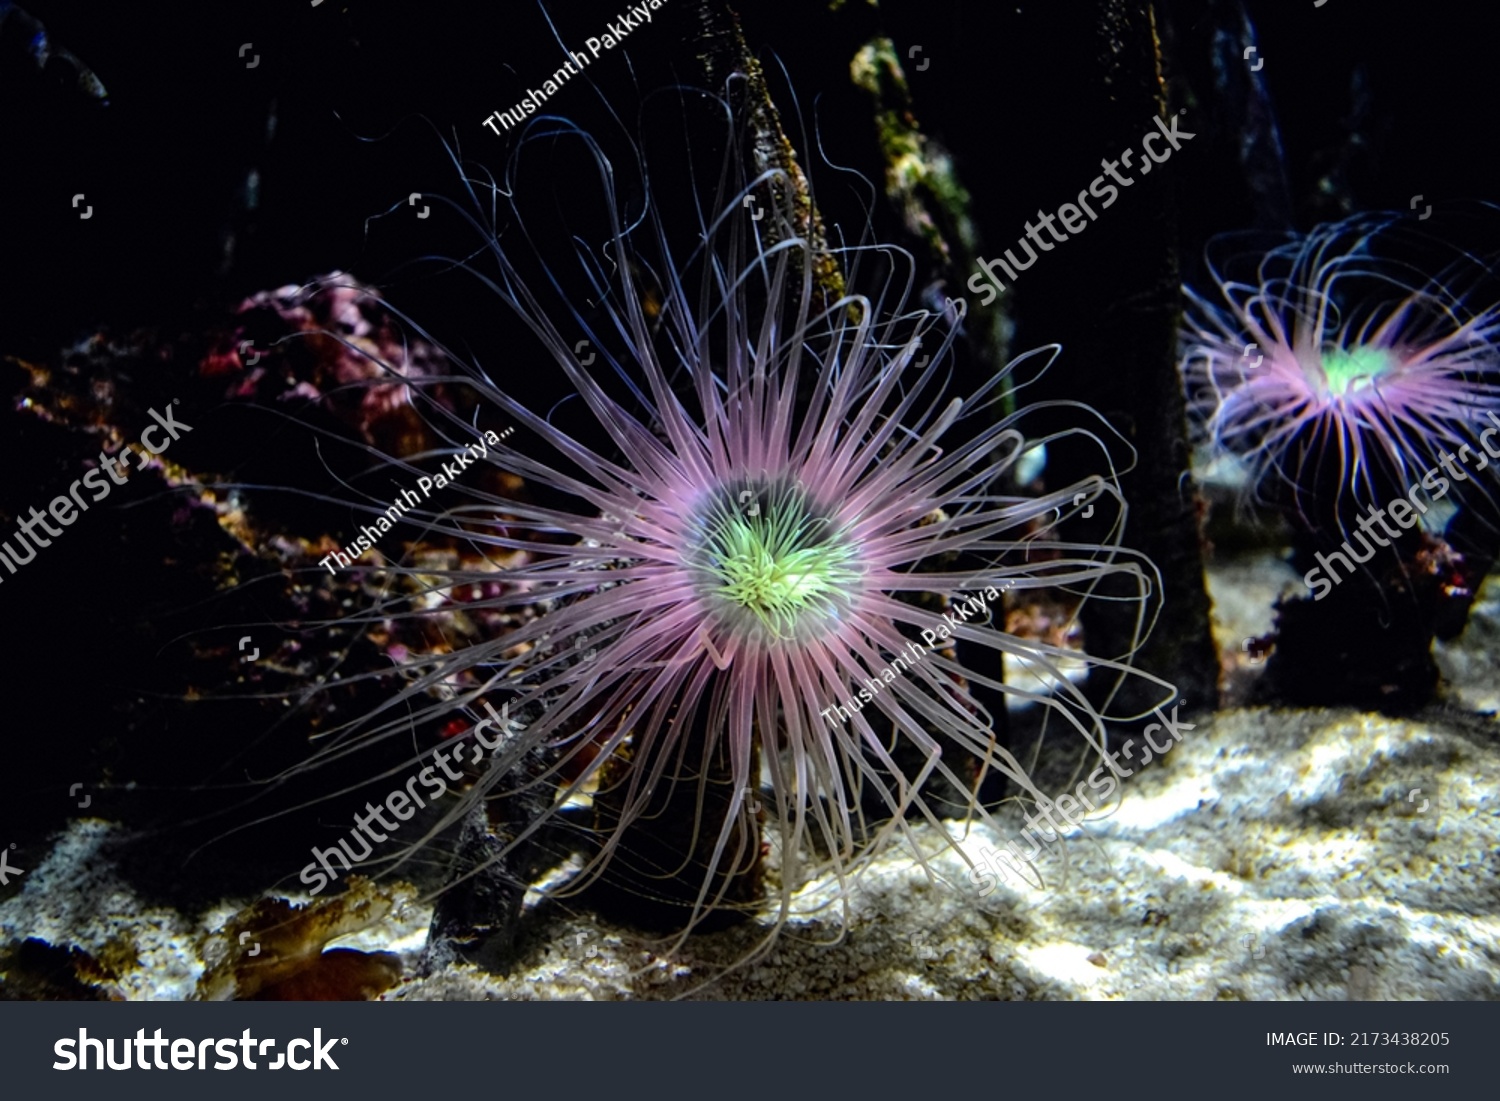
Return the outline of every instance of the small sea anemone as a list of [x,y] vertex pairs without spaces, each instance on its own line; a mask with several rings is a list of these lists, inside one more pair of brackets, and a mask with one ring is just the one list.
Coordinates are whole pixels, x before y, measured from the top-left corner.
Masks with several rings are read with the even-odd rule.
[[1481,414],[1500,409],[1500,297],[1493,279],[1496,251],[1475,248],[1474,236],[1494,238],[1495,210],[1481,207],[1428,220],[1415,215],[1363,214],[1255,249],[1244,235],[1230,235],[1211,244],[1207,261],[1217,296],[1187,292],[1190,303],[1181,341],[1182,370],[1202,435],[1217,457],[1232,456],[1246,465],[1250,487],[1263,503],[1286,509],[1308,526],[1347,527],[1352,511],[1402,495],[1443,459],[1473,445]]
[[[433,594],[480,591],[464,608],[505,614],[514,628],[405,659],[411,685],[377,715],[350,726],[326,758],[344,758],[351,738],[410,737],[413,721],[505,703],[526,724],[499,748],[423,844],[486,798],[545,789],[550,810],[498,840],[488,859],[503,859],[571,803],[611,807],[604,831],[560,893],[576,892],[623,858],[662,880],[688,872],[698,881],[683,900],[689,928],[733,898],[728,880],[760,859],[758,802],[771,821],[779,867],[780,925],[807,876],[827,867],[842,881],[871,852],[925,818],[957,847],[950,811],[987,818],[979,780],[1002,774],[1023,797],[1039,795],[981,700],[1009,699],[1104,754],[1106,711],[1121,678],[1140,675],[1171,697],[1171,687],[1129,667],[1130,653],[1099,655],[1006,631],[1003,598],[1042,589],[1073,616],[1101,579],[1115,578],[1110,598],[1146,601],[1155,573],[1117,544],[1073,544],[1056,535],[1055,522],[1090,501],[1125,512],[1112,476],[1019,497],[1008,475],[1033,445],[1002,401],[1055,359],[1055,347],[1024,355],[963,398],[948,393],[953,335],[941,315],[905,307],[913,285],[906,253],[874,244],[830,247],[810,222],[811,192],[798,171],[747,168],[747,126],[723,100],[703,97],[725,132],[708,173],[660,175],[630,164],[641,192],[628,203],[616,196],[617,169],[590,136],[560,119],[534,119],[502,184],[468,172],[464,202],[448,204],[483,234],[487,252],[462,261],[535,335],[534,358],[565,377],[574,399],[552,410],[520,397],[525,381],[503,386],[476,365],[456,366],[479,394],[482,419],[518,430],[479,459],[525,480],[525,496],[505,500],[453,484],[471,503],[411,510],[427,530],[460,538],[497,560],[490,568],[437,571],[429,564],[382,567],[420,591],[403,609],[393,596],[376,613],[387,620],[433,615]],[[558,234],[519,211],[527,150],[572,146],[591,162],[602,197],[590,229],[552,206]],[[681,864],[640,859],[636,840],[680,828]],[[667,203],[655,183],[710,180],[706,195]],[[437,409],[443,433],[459,446],[479,433]],[[830,291],[826,273],[836,268],[872,294]],[[934,781],[965,801],[957,809],[924,795]],[[689,814],[668,815],[668,799],[685,800]]]

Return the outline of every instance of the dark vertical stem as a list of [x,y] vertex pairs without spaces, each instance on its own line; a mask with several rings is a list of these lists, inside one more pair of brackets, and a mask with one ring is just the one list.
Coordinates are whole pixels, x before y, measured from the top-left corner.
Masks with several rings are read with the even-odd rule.
[[[1095,277],[1063,286],[1041,266],[1020,285],[1019,311],[1032,338],[1050,331],[1064,342],[1063,356],[1045,381],[1048,395],[1059,398],[1081,396],[1135,449],[1135,465],[1120,480],[1129,509],[1123,544],[1149,558],[1161,573],[1161,590],[1152,594],[1151,609],[1158,617],[1149,638],[1135,656],[1134,665],[1174,682],[1190,708],[1216,705],[1219,664],[1211,632],[1197,500],[1190,479],[1185,404],[1175,361],[1180,307],[1176,214],[1179,179],[1170,160],[1141,172],[1143,138],[1179,109],[1167,103],[1154,5],[1137,0],[1098,0],[1091,44],[1095,65],[1078,68],[1077,99],[1068,105],[1070,117],[1088,119],[1088,132],[1068,135],[1070,141],[1088,142],[1102,159],[1118,160],[1126,149],[1134,152],[1135,179],[1110,210],[1100,211],[1099,225],[1073,245]],[[1090,600],[1081,614],[1091,655],[1116,658],[1129,650],[1136,631],[1136,607],[1130,600]],[[1098,469],[1097,450],[1079,445],[1050,448],[1047,483],[1066,485]],[[1098,507],[1092,519],[1075,518],[1065,529],[1074,540],[1103,540],[1116,516]],[[1160,691],[1130,679],[1112,711],[1138,710],[1159,699]],[[1096,595],[1129,597],[1136,587],[1112,578]],[[1114,686],[1116,676],[1100,669],[1092,689],[1101,695]],[[1192,112],[1182,115],[1181,130],[1192,133]],[[1172,157],[1193,156],[1190,139]]]

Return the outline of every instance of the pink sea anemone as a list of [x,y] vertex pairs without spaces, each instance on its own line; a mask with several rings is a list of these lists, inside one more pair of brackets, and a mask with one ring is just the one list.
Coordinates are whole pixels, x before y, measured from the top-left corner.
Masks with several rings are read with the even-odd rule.
[[1474,236],[1494,238],[1495,210],[1480,207],[1428,221],[1415,215],[1364,214],[1256,249],[1243,235],[1219,239],[1209,249],[1209,268],[1216,295],[1187,291],[1190,305],[1181,340],[1182,370],[1203,437],[1217,455],[1232,455],[1247,466],[1249,485],[1261,501],[1288,509],[1312,526],[1344,526],[1353,510],[1400,496],[1428,470],[1473,444],[1482,413],[1500,408],[1500,301],[1493,279],[1496,251],[1475,247]]
[[[530,498],[505,501],[455,485],[470,502],[423,514],[423,523],[519,565],[441,574],[442,591],[487,585],[481,604],[517,620],[515,629],[407,661],[410,686],[384,710],[351,726],[361,738],[409,736],[412,721],[504,701],[526,724],[487,760],[466,796],[406,854],[464,817],[479,800],[545,789],[548,811],[496,842],[495,860],[523,845],[559,809],[582,800],[609,801],[615,818],[559,893],[580,889],[629,853],[632,836],[673,828],[663,805],[673,792],[691,807],[681,850],[700,854],[686,927],[730,901],[725,873],[760,857],[758,801],[766,808],[778,857],[781,920],[807,877],[827,868],[842,880],[870,853],[924,819],[956,844],[958,830],[924,793],[935,779],[968,799],[959,816],[987,817],[976,778],[1001,773],[1022,797],[1039,795],[1019,760],[1002,745],[976,687],[1039,711],[1039,727],[1077,735],[1077,747],[1103,754],[1107,707],[1131,653],[1096,655],[1006,632],[1002,595],[1048,589],[1075,611],[1103,578],[1126,581],[1110,597],[1146,601],[1154,571],[1117,545],[1077,544],[1058,537],[1054,522],[1088,501],[1125,510],[1101,449],[1104,476],[1023,498],[1007,477],[1031,441],[998,399],[1053,362],[1057,348],[1028,353],[963,397],[950,392],[952,333],[941,315],[906,308],[913,283],[906,253],[869,243],[830,248],[795,210],[805,182],[780,168],[750,169],[745,125],[723,101],[704,97],[725,133],[704,194],[693,202],[665,203],[644,158],[634,166],[647,200],[633,219],[616,193],[616,169],[590,136],[557,119],[535,120],[503,183],[470,172],[464,202],[448,204],[482,233],[487,250],[463,262],[534,334],[531,361],[564,375],[574,395],[565,420],[472,364],[464,367],[494,424],[518,427],[482,459],[524,479]],[[520,212],[529,150],[582,149],[600,188],[593,232],[570,226],[554,238]],[[833,258],[864,293],[830,293],[818,276]],[[441,427],[457,446],[477,439],[474,428],[453,417]],[[391,599],[379,615],[422,617],[428,605]],[[432,567],[395,567],[431,592]]]

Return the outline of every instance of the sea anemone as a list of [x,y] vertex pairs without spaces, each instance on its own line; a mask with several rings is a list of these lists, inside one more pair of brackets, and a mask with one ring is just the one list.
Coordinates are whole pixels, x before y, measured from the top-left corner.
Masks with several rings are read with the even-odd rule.
[[[1130,653],[1090,655],[1071,645],[1008,633],[1003,607],[1026,590],[1043,591],[1072,617],[1102,579],[1115,578],[1109,598],[1138,601],[1137,645],[1154,571],[1116,544],[1077,544],[1058,537],[1055,522],[1088,504],[1125,512],[1101,443],[1105,475],[1029,497],[1016,493],[1011,472],[1033,441],[1007,406],[1058,354],[1054,347],[1023,355],[962,398],[949,393],[954,332],[943,315],[909,308],[911,257],[885,245],[827,245],[801,171],[774,164],[752,172],[737,80],[725,100],[702,96],[724,133],[709,172],[653,173],[637,148],[630,197],[617,196],[617,169],[592,136],[558,118],[533,119],[502,182],[459,164],[467,192],[461,201],[425,200],[462,216],[486,246],[453,266],[473,274],[535,337],[529,353],[565,378],[573,398],[553,407],[523,398],[523,371],[512,386],[454,355],[454,373],[477,391],[483,420],[518,429],[478,459],[525,480],[526,494],[507,500],[455,483],[471,504],[417,507],[407,516],[495,557],[489,568],[439,571],[418,564],[381,567],[419,591],[361,614],[384,621],[433,615],[433,594],[483,591],[463,606],[507,615],[511,629],[405,660],[409,686],[378,713],[349,725],[313,765],[345,756],[354,738],[410,737],[414,722],[504,705],[523,721],[475,774],[465,797],[399,856],[409,857],[487,798],[546,791],[546,811],[497,840],[487,859],[499,861],[580,800],[610,808],[606,826],[560,893],[579,891],[649,838],[681,827],[679,866],[653,856],[645,873],[661,880],[692,874],[684,928],[736,900],[729,881],[760,860],[758,802],[772,823],[779,870],[778,928],[807,877],[830,867],[841,886],[867,856],[923,818],[956,848],[960,836],[929,786],[962,795],[955,816],[990,816],[978,793],[982,777],[1002,775],[1021,798],[1041,795],[1001,737],[983,697],[1032,710],[1039,733],[1060,725],[1093,754],[1106,752],[1106,715],[1121,677],[1143,676],[1170,698],[1171,686],[1130,668]],[[600,190],[596,223],[551,205],[551,218],[522,213],[528,151],[545,149],[550,174],[564,146],[581,152]],[[433,422],[458,449],[481,433],[434,402]],[[660,184],[686,179],[705,194],[668,202]],[[1108,431],[1095,422],[1070,434],[1098,442]],[[690,812],[672,819],[665,807],[674,798]]]
[[1493,281],[1495,251],[1475,249],[1472,236],[1495,233],[1494,211],[1483,206],[1431,220],[1419,215],[1364,214],[1256,249],[1244,235],[1230,235],[1211,243],[1207,262],[1217,296],[1187,291],[1190,306],[1181,339],[1182,371],[1203,438],[1218,459],[1229,455],[1245,464],[1249,486],[1260,501],[1288,511],[1304,524],[1346,530],[1352,512],[1404,494],[1425,472],[1474,443],[1479,415],[1500,408],[1500,299]]
[[1294,562],[1312,596],[1278,601],[1274,652],[1259,689],[1283,700],[1313,705],[1353,704],[1399,714],[1429,700],[1439,678],[1430,643],[1457,634],[1496,549],[1495,469],[1481,442],[1500,405],[1500,289],[1495,282],[1495,209],[1476,205],[1418,215],[1364,214],[1259,248],[1236,234],[1210,244],[1208,268],[1219,293],[1215,301],[1191,291],[1181,342],[1185,385],[1203,440],[1214,457],[1242,463],[1249,494],[1290,521]]

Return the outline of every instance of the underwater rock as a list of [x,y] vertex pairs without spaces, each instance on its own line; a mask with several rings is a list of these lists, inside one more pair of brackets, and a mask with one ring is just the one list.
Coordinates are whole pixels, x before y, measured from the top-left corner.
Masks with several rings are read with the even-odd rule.
[[387,952],[368,954],[350,949],[323,950],[331,940],[381,921],[412,894],[407,888],[374,885],[369,879],[351,876],[346,893],[298,907],[279,899],[262,899],[232,917],[222,929],[206,936],[200,950],[202,958],[212,962],[198,982],[198,997],[203,1000],[364,1000],[392,985],[402,972],[399,957]]
[[[1500,778],[1500,754],[1492,724],[1463,724],[1438,715],[1424,721],[1397,721],[1346,711],[1226,711],[1185,736],[1169,757],[1130,779],[1120,810],[1039,858],[1046,890],[1013,881],[985,899],[976,898],[957,859],[939,855],[934,864],[955,886],[930,883],[905,853],[888,853],[871,868],[852,899],[852,922],[839,945],[834,921],[800,922],[762,958],[700,991],[706,999],[1203,999],[1208,1000],[1493,999],[1500,995],[1500,928],[1490,916],[1500,904],[1500,873],[1491,856],[1500,845],[1500,822],[1486,812],[1486,794]],[[754,935],[738,930],[695,939],[674,959],[658,959],[615,929],[582,927],[542,948],[506,981],[465,968],[404,984],[391,998],[650,998],[680,996],[749,950]],[[974,859],[1003,840],[976,829],[964,847]]]
[[0,951],[0,1000],[62,1001],[114,1000],[101,989],[101,984],[116,979],[117,975],[87,953],[75,948],[58,948],[39,938],[33,937]]
[[[429,425],[414,406],[407,381],[424,382],[444,373],[442,353],[426,341],[405,336],[373,287],[337,271],[298,286],[290,285],[254,294],[238,305],[233,327],[216,332],[198,367],[203,378],[229,380],[226,398],[281,403],[303,399],[317,402],[369,443],[392,455],[403,456],[438,445]],[[426,384],[422,392],[447,407],[451,401],[443,387]]]
[[[1012,880],[982,899],[968,885],[965,867],[950,853],[932,857],[945,882],[930,882],[903,851],[892,849],[872,866],[850,898],[850,922],[840,943],[836,906],[817,919],[799,919],[764,957],[702,986],[746,955],[764,932],[757,922],[694,938],[669,957],[640,934],[528,903],[518,962],[505,978],[456,962],[417,976],[427,923],[421,907],[365,932],[360,948],[398,952],[412,976],[380,996],[386,999],[649,999],[687,995],[704,998],[1077,999],[1493,999],[1500,996],[1500,927],[1490,915],[1500,908],[1500,820],[1488,812],[1487,795],[1500,780],[1500,753],[1493,720],[1463,720],[1446,711],[1400,721],[1350,711],[1237,710],[1203,721],[1166,757],[1129,779],[1120,809],[1037,858],[1045,889]],[[82,822],[66,834],[20,895],[0,904],[0,933],[9,941],[37,935],[62,948],[140,959],[105,989],[127,999],[183,997],[204,970],[193,920],[132,895],[95,853],[102,824]],[[964,845],[972,859],[1007,840],[976,827]],[[1067,773],[1039,778],[1045,790],[1062,790]]]

